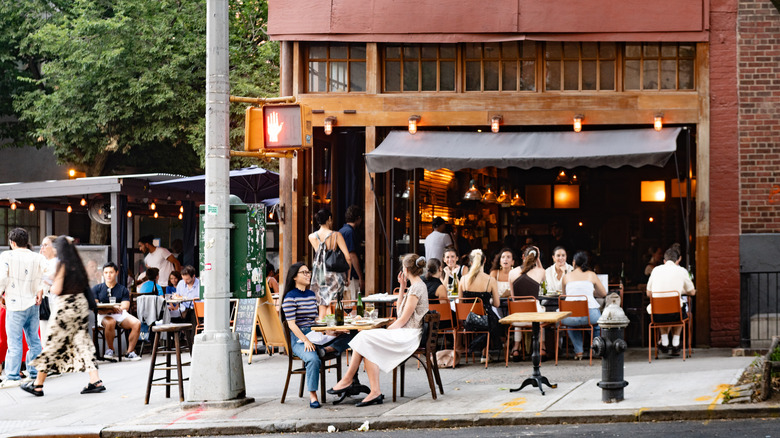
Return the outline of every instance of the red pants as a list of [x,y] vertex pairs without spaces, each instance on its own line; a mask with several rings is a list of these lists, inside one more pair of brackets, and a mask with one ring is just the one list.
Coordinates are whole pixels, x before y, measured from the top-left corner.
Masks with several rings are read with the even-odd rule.
[[[7,351],[8,345],[7,345],[6,322],[6,308],[0,308],[0,363],[5,362],[5,358]],[[23,350],[22,359],[24,363],[28,349],[26,341],[23,337]]]

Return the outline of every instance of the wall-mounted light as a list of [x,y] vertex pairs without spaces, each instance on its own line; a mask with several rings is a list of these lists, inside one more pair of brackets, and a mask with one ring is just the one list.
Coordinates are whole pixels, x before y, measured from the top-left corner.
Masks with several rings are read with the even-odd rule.
[[152,210],[156,210],[156,203],[154,202],[153,201],[150,205],[150,209]]
[[128,210],[127,213],[127,217],[129,218],[133,217],[131,216],[133,215],[131,210]]
[[82,197],[81,201],[80,199],[80,205],[82,206],[86,206],[87,202],[86,198],[85,197]]
[[574,116],[573,123],[573,128],[575,132],[580,132],[582,129],[582,120],[584,119],[584,115],[580,114],[578,114]]
[[33,210],[34,212],[36,207],[35,207],[34,203],[30,203],[29,208],[28,206],[29,211],[33,212]]
[[641,181],[641,202],[665,202],[665,181],[661,180],[659,181]]
[[67,214],[68,213],[71,213],[72,212],[72,208],[69,204],[66,209]]
[[324,131],[326,135],[330,135],[332,133],[333,125],[335,125],[338,119],[334,116],[329,116],[324,119]]
[[476,181],[472,179],[469,184],[469,188],[470,187],[464,195],[463,199],[470,201],[478,201],[482,200],[482,194],[476,186]]
[[657,131],[661,131],[663,126],[663,120],[664,114],[662,113],[656,113],[654,117],[654,129]]
[[491,119],[491,128],[492,132],[496,133],[499,132],[501,121],[502,123],[502,116],[500,115],[494,115]]
[[69,179],[73,179],[86,177],[86,176],[85,172],[76,171],[78,170],[72,168],[68,170],[68,175]]
[[420,122],[421,118],[419,115],[413,115],[409,117],[408,122],[408,129],[409,133],[413,135],[416,134],[417,130],[418,123]]

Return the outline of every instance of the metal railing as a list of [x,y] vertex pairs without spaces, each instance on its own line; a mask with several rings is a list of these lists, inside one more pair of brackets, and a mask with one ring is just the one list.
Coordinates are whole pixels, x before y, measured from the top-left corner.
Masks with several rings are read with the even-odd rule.
[[742,347],[759,348],[768,348],[772,340],[772,336],[780,335],[780,272],[774,271],[759,271],[755,272],[741,272],[740,308],[740,341]]

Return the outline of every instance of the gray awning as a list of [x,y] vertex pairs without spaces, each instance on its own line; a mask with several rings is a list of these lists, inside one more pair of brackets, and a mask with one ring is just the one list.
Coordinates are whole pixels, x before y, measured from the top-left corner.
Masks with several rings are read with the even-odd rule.
[[666,128],[659,131],[648,129],[577,132],[514,132],[491,133],[418,131],[414,136],[405,131],[392,131],[375,150],[365,155],[367,167],[370,172],[385,172],[395,168],[409,170],[416,168],[435,170],[443,168],[454,170],[489,167],[548,168],[573,168],[579,166],[591,167],[606,166],[614,168],[625,166],[639,167],[648,165],[663,166],[677,147],[676,140],[681,128]]

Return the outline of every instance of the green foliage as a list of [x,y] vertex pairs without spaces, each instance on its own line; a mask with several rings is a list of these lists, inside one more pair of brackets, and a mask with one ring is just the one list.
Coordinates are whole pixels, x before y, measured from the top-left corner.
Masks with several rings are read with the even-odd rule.
[[780,346],[776,346],[772,352],[771,351],[770,358],[769,356],[770,361],[780,361]]

